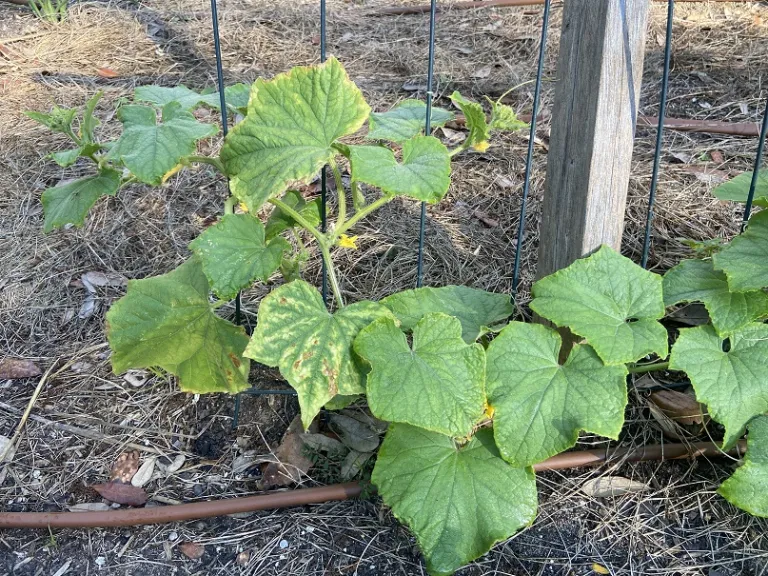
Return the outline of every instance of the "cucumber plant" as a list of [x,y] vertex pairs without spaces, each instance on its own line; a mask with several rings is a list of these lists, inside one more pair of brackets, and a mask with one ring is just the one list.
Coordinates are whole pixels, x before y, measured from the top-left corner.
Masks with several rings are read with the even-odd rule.
[[[229,133],[218,157],[195,156],[195,142],[215,134],[215,128],[197,121],[190,111],[199,105],[215,106],[218,99],[183,88],[140,87],[134,103],[118,109],[125,130],[116,142],[97,143],[93,133],[95,98],[88,103],[76,130],[74,110],[30,115],[73,139],[77,148],[52,157],[65,167],[83,156],[96,164],[96,175],[48,189],[43,195],[46,229],[81,224],[94,201],[133,181],[156,185],[191,162],[204,162],[222,171],[229,179],[231,193],[222,218],[190,243],[191,258],[170,273],[129,283],[127,293],[106,314],[113,369],[158,368],[175,375],[181,389],[191,392],[238,392],[248,387],[249,361],[276,368],[297,393],[305,428],[323,409],[340,409],[364,396],[373,415],[390,423],[371,478],[386,505],[415,533],[431,574],[449,574],[533,522],[538,505],[533,465],[574,446],[582,430],[617,440],[624,424],[628,374],[666,369],[685,372],[713,418],[725,426],[724,448],[732,447],[749,428],[749,449],[745,463],[719,490],[731,502],[753,513],[768,516],[768,330],[768,211],[756,213],[744,234],[709,251],[706,258],[682,262],[663,277],[641,268],[607,246],[534,284],[531,309],[574,336],[567,343],[552,327],[509,320],[515,311],[508,296],[460,286],[406,290],[377,301],[346,302],[333,263],[334,251],[352,245],[354,225],[397,197],[437,204],[449,191],[452,156],[469,149],[485,150],[494,131],[523,128],[511,108],[493,101],[489,120],[482,105],[455,93],[450,98],[467,119],[468,135],[453,151],[424,131],[426,106],[408,99],[387,112],[374,113],[336,58],[319,65],[295,68],[270,80],[259,79],[249,89],[234,87],[231,95],[244,118]],[[253,336],[217,315],[217,309],[256,281],[265,282],[279,269],[287,280],[261,300]],[[323,232],[318,201],[304,198],[298,186],[315,178],[328,165],[337,183],[338,208]],[[692,301],[704,302],[712,323],[681,330],[669,354],[669,334],[662,321],[669,306]],[[330,311],[316,288],[300,278],[312,242],[325,262],[333,298]],[[435,108],[431,125],[440,126],[453,118],[451,111]],[[349,142],[368,123],[366,144]],[[351,173],[348,191],[341,176],[342,163]]]

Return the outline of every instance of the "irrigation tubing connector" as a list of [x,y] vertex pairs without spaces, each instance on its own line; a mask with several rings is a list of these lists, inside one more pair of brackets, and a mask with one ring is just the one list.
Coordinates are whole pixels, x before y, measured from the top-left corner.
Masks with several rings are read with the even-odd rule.
[[[158,507],[88,512],[0,512],[0,529],[21,528],[37,529],[115,527],[176,522],[248,512],[285,508],[352,499],[362,495],[363,485],[354,482],[316,488],[288,490],[261,495]],[[711,442],[683,444],[655,445],[632,448],[603,449],[562,453],[534,466],[535,471],[540,472],[576,468],[607,463],[615,463],[731,455],[739,458],[746,450],[746,442],[740,441],[735,448],[726,453]]]

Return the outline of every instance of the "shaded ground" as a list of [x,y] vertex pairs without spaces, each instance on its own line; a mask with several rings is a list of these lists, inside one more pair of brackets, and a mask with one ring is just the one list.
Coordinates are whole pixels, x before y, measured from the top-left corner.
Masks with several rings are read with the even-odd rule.
[[[76,503],[100,501],[88,485],[105,480],[114,458],[132,443],[169,458],[186,455],[184,469],[169,475],[161,474],[146,487],[157,504],[255,492],[258,473],[233,474],[233,459],[249,449],[263,454],[274,448],[298,407],[285,396],[244,398],[239,429],[231,431],[233,399],[219,396],[196,398],[179,393],[173,384],[152,378],[138,389],[110,372],[103,344],[103,315],[122,287],[101,287],[91,316],[78,317],[87,294],[78,278],[88,270],[139,278],[168,271],[187,256],[187,244],[223,206],[225,183],[204,168],[173,179],[160,189],[132,187],[96,206],[83,229],[42,235],[41,192],[65,174],[42,156],[66,144],[19,114],[24,109],[46,110],[54,103],[79,106],[99,87],[107,93],[97,112],[105,135],[118,131],[113,104],[143,83],[212,87],[215,77],[208,1],[201,0],[77,3],[65,23],[45,26],[20,9],[0,3],[0,287],[0,354],[28,358],[45,368],[55,362],[79,362],[45,386],[0,489],[0,503],[5,510],[59,510]],[[540,474],[541,512],[535,525],[493,551],[461,574],[590,574],[594,562],[610,568],[613,574],[656,574],[710,576],[768,574],[766,524],[730,507],[713,492],[734,466],[729,460],[615,466],[594,471]],[[167,526],[114,530],[0,533],[0,574],[53,574],[69,561],[68,573],[151,574],[420,574],[425,572],[411,536],[374,502],[353,502]],[[498,139],[488,151],[459,158],[448,198],[429,212],[425,260],[427,285],[468,284],[494,291],[510,291],[526,140],[523,134]],[[669,115],[674,117],[757,122],[765,96],[768,8],[755,4],[679,5],[677,10]],[[737,232],[738,209],[713,200],[708,192],[719,177],[749,169],[756,142],[748,139],[667,132],[651,261],[661,271],[688,254],[679,237],[703,239]],[[541,11],[531,8],[444,12],[439,16],[436,61],[439,102],[456,88],[475,97],[494,96],[533,78]],[[386,1],[329,2],[329,52],[339,57],[377,110],[406,97],[424,97],[427,21],[424,16],[372,17],[368,12]],[[226,82],[247,81],[318,61],[318,24],[316,2],[221,0],[220,9]],[[338,254],[342,283],[349,299],[377,298],[414,284],[419,207],[405,200],[393,203],[359,228],[361,250]],[[640,130],[636,144],[624,246],[627,256],[639,256],[655,132]],[[538,134],[527,238],[523,246],[523,301],[534,273],[540,198],[543,190],[548,124],[545,119]],[[665,9],[654,5],[640,113],[657,113]],[[599,474],[619,474],[651,484],[649,492],[610,499],[591,499],[578,490],[586,478]],[[29,399],[35,381],[0,382],[0,435],[10,435]],[[663,441],[637,393],[630,409],[624,444]],[[551,107],[560,10],[555,5],[542,109]],[[530,112],[533,86],[527,83],[508,98],[521,113]],[[261,286],[244,294],[244,308],[251,323],[259,301],[270,287]],[[187,560],[177,549],[183,540],[206,544],[201,561]],[[280,386],[277,375],[265,370],[252,375],[258,387]],[[50,421],[97,432],[100,441],[54,428]],[[583,437],[583,448],[604,444],[600,438]],[[499,223],[490,227],[474,215],[478,211]],[[317,281],[320,264],[315,260],[307,279]],[[99,67],[116,72],[117,78],[104,78]]]

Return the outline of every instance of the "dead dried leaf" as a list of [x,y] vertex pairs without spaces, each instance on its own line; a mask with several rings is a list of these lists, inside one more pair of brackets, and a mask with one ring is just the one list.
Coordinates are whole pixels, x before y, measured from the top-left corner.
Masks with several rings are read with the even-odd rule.
[[710,185],[716,185],[730,180],[730,173],[722,170],[715,170],[703,168],[699,166],[686,166],[681,168],[684,171],[691,174],[697,178],[695,179]]
[[102,497],[108,500],[122,505],[135,506],[140,506],[146,503],[148,495],[142,488],[120,482],[106,482],[108,483],[98,484],[92,486]]
[[204,555],[205,551],[205,546],[201,544],[190,542],[184,542],[179,545],[179,549],[184,555],[193,560],[198,560]]
[[151,480],[154,470],[157,458],[155,457],[148,457],[140,467],[131,480],[131,484],[136,487],[141,487],[147,484]]
[[165,467],[165,472],[169,475],[174,473],[181,469],[184,464],[186,459],[183,454],[179,454],[174,458],[172,462]]
[[679,424],[684,425],[703,424],[706,412],[706,408],[696,400],[694,396],[674,390],[661,390],[651,394],[649,400],[670,418]]
[[340,455],[345,454],[348,450],[340,441],[325,435],[326,434],[308,434],[310,433],[302,435],[302,441],[309,449],[317,452],[321,452],[334,455]]
[[484,66],[474,71],[471,75],[471,77],[481,79],[489,77],[491,73],[492,67],[490,66]]
[[86,319],[90,317],[94,314],[96,306],[96,299],[93,293],[89,293],[85,299],[78,313],[78,317],[81,319]]
[[15,454],[15,446],[11,445],[11,439],[5,436],[0,436],[0,462],[5,462],[7,463],[11,462]]
[[127,279],[122,275],[114,273],[106,273],[98,271],[91,271],[81,275],[81,281],[86,288],[91,291],[96,287],[122,287],[127,285]]
[[340,413],[332,413],[329,415],[330,427],[339,436],[339,440],[346,446],[351,449],[360,452],[370,452],[376,450],[379,444],[379,435],[377,431],[371,427],[355,419]]
[[488,227],[494,228],[499,226],[499,221],[491,217],[486,213],[480,210],[474,210],[473,215],[477,218],[484,224]]
[[704,305],[697,303],[693,303],[676,310],[669,315],[669,317],[682,324],[690,326],[697,326],[707,324],[709,323],[709,315]]
[[592,564],[592,569],[594,573],[605,575],[611,575],[610,570],[603,566],[599,564],[595,563]]
[[660,384],[648,373],[647,373],[635,378],[634,383],[635,388],[640,389],[656,388]]
[[97,69],[97,73],[100,77],[105,78],[115,78],[119,76],[119,73],[109,68],[105,67],[101,67]]
[[647,484],[619,476],[603,476],[605,477],[594,478],[589,480],[582,485],[581,491],[587,495],[592,497],[599,498],[620,496],[626,494],[637,493],[645,491],[650,488]]
[[347,455],[342,463],[340,472],[342,479],[346,481],[351,480],[359,475],[368,460],[375,454],[372,452],[361,453],[356,451],[350,451]]
[[516,184],[511,179],[504,176],[500,176],[500,177],[496,179],[496,184],[503,189],[513,188]]
[[722,152],[718,150],[715,150],[711,151],[710,155],[713,161],[719,164],[723,164],[724,162],[724,157]]
[[0,361],[0,379],[21,379],[39,376],[41,373],[40,369],[32,362],[28,360],[9,358],[5,358]]
[[98,503],[83,503],[67,506],[67,509],[72,512],[87,512],[106,511],[111,509],[109,505],[100,502]]
[[139,461],[140,455],[137,450],[122,452],[116,460],[113,465],[110,472],[110,481],[115,482],[129,483],[136,473],[139,467]]
[[[273,453],[279,462],[267,464],[262,473],[262,485],[264,489],[288,485],[299,481],[302,475],[307,473],[312,465],[312,461],[307,457],[302,439],[304,435],[303,428],[300,416],[296,416],[291,423],[285,433],[278,448]],[[310,428],[311,432],[317,432],[317,427],[314,422]]]
[[142,370],[130,370],[121,377],[125,381],[133,387],[137,388],[142,386],[146,383],[150,376],[149,373]]
[[659,426],[666,437],[684,441],[690,440],[690,434],[688,434],[685,428],[671,419],[657,406],[652,401],[647,401],[648,408],[654,420]]

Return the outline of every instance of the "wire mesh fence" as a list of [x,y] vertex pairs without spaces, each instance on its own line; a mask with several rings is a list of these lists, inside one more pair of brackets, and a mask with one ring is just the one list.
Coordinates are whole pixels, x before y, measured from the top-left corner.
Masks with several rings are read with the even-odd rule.
[[[676,0],[667,0],[666,32],[664,38],[658,117],[643,119],[643,123],[651,127],[650,121],[655,120],[656,135],[651,180],[649,187],[640,265],[647,268],[653,244],[653,229],[654,209],[659,182],[665,128],[736,133],[749,136],[754,130],[733,129],[725,124],[692,122],[688,124],[678,119],[670,122],[667,117],[668,92],[672,65],[673,25]],[[537,122],[540,116],[540,103],[552,4],[551,0],[518,1],[512,2],[476,2],[469,6],[457,6],[463,8],[481,8],[492,5],[508,6],[543,5],[529,136],[519,211],[520,215],[512,260],[512,300],[519,305],[517,294],[520,278],[521,255],[526,234],[526,213],[528,206],[536,139]],[[446,2],[439,6],[437,0],[431,0],[430,4],[422,7],[408,7],[405,11],[397,9],[381,12],[394,14],[423,13],[428,17],[428,50],[425,56],[427,61],[425,134],[431,134],[431,111],[435,94],[433,90],[434,85],[437,14],[439,9],[449,9],[454,5]],[[768,100],[766,100],[762,123],[758,133],[751,182],[742,217],[742,230],[746,228],[753,206],[768,129]],[[227,134],[227,119],[217,5],[217,0],[211,0],[211,13],[218,85],[221,102],[223,134]],[[416,288],[424,285],[424,258],[427,212],[426,202],[422,202],[420,208],[416,265]],[[326,0],[319,0],[319,58],[324,63],[327,57],[327,24],[328,18]],[[327,231],[328,188],[327,171],[323,168],[320,179],[321,207],[321,230]],[[244,394],[255,395],[295,395],[294,390],[268,390],[251,388]],[[322,264],[322,299],[328,304],[327,270]],[[238,425],[240,406],[239,394],[236,400],[233,427]],[[239,295],[236,301],[236,323],[241,322],[240,299]],[[626,19],[626,0],[620,0],[620,11]],[[632,116],[635,121],[640,122],[632,97]]]

